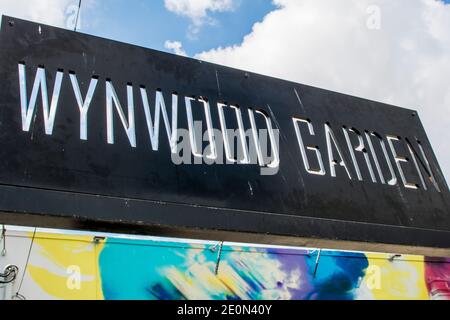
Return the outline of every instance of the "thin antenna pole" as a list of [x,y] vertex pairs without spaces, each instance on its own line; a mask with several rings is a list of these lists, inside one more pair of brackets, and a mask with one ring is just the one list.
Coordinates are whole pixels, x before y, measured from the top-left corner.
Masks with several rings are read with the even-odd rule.
[[2,232],[1,236],[0,241],[3,241],[3,248],[1,252],[1,256],[3,257],[6,256],[7,253],[6,248],[6,228],[4,224],[2,227]]
[[318,269],[321,256],[322,250],[323,249],[319,249],[315,265],[314,274],[314,278],[316,277]]
[[215,269],[215,273],[217,276],[219,272],[219,268],[221,260],[222,253],[224,242],[222,242],[224,241],[220,242],[219,251],[217,257],[216,267]]
[[28,253],[22,277],[16,294],[14,297],[15,299],[22,300],[26,300],[25,296],[24,296],[21,294],[20,293],[24,279],[25,278],[29,262],[35,239],[37,230],[37,226],[36,228],[35,226],[31,242]]
[[77,13],[74,29],[74,31],[77,31],[77,28],[80,14],[82,2],[82,0],[79,0],[78,8]]

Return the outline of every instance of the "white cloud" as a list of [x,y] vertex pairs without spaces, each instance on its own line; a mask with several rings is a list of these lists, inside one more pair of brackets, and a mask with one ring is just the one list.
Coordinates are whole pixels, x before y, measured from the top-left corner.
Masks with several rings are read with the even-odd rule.
[[[7,15],[32,21],[70,29],[74,28],[78,10],[79,0],[0,0],[0,15]],[[94,8],[97,0],[83,0],[82,5],[82,9],[79,14],[78,19],[78,24],[77,29],[81,29],[82,21],[83,11]]]
[[75,0],[0,0],[0,14],[3,14],[33,21],[61,27],[65,27],[73,12],[69,10],[71,6],[79,2]]
[[216,21],[209,16],[209,12],[224,12],[233,10],[235,6],[234,0],[165,0],[165,5],[166,9],[178,15],[188,17],[192,23],[189,29],[189,34],[192,38],[198,33],[201,27],[205,24],[214,24]]
[[169,41],[169,40],[165,42],[164,47],[169,50],[178,55],[187,57],[188,56],[186,52],[183,49],[182,43],[178,41]]
[[267,15],[262,22],[255,24],[251,33],[246,36],[241,44],[224,48],[219,48],[198,54],[197,58],[299,82],[372,99],[418,110],[448,181],[450,176],[450,6],[436,0],[348,0],[344,1],[326,0],[273,0],[278,8]]

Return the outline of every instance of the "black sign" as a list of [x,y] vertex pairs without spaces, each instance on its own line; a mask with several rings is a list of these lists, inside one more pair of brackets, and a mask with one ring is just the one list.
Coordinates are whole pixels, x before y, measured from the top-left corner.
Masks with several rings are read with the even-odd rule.
[[414,111],[152,50],[3,16],[0,39],[0,211],[0,222],[69,228],[95,228],[125,226],[128,232],[144,229],[165,234],[198,236],[204,231],[213,237],[271,242],[276,239],[299,244],[298,239],[318,240],[305,243],[313,245],[332,240],[442,248],[448,248],[450,241],[450,213],[449,190],[418,116]]

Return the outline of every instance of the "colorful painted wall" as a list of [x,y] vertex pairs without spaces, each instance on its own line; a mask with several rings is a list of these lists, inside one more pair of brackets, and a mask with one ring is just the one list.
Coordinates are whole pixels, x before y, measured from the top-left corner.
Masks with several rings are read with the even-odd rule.
[[[248,299],[450,299],[450,259],[434,259],[417,256],[395,256],[388,254],[377,254],[322,251],[317,250],[249,247],[237,245],[224,245],[218,266],[219,246],[213,243],[195,242],[177,242],[146,239],[116,238],[110,237],[94,241],[93,236],[85,235],[46,233],[37,232],[20,293],[28,299]],[[6,243],[7,254],[0,258],[0,273],[7,264],[19,265],[20,270],[18,278],[9,290],[14,293],[18,290],[33,232],[7,232]]]

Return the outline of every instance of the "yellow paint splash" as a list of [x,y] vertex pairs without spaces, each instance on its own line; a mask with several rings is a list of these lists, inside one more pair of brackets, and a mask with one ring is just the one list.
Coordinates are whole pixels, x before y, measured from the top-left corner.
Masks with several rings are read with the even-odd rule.
[[417,256],[403,256],[397,259],[390,261],[390,255],[370,254],[366,254],[369,261],[368,271],[362,283],[365,284],[375,300],[428,300],[429,298],[424,276],[425,266],[423,257]]
[[76,300],[86,299],[90,300],[103,299],[101,284],[101,279],[98,268],[98,258],[104,244],[103,242],[94,243],[93,237],[87,236],[65,235],[38,233],[35,238],[35,247],[36,253],[31,260],[27,270],[31,277],[39,287],[49,295],[57,299]]

